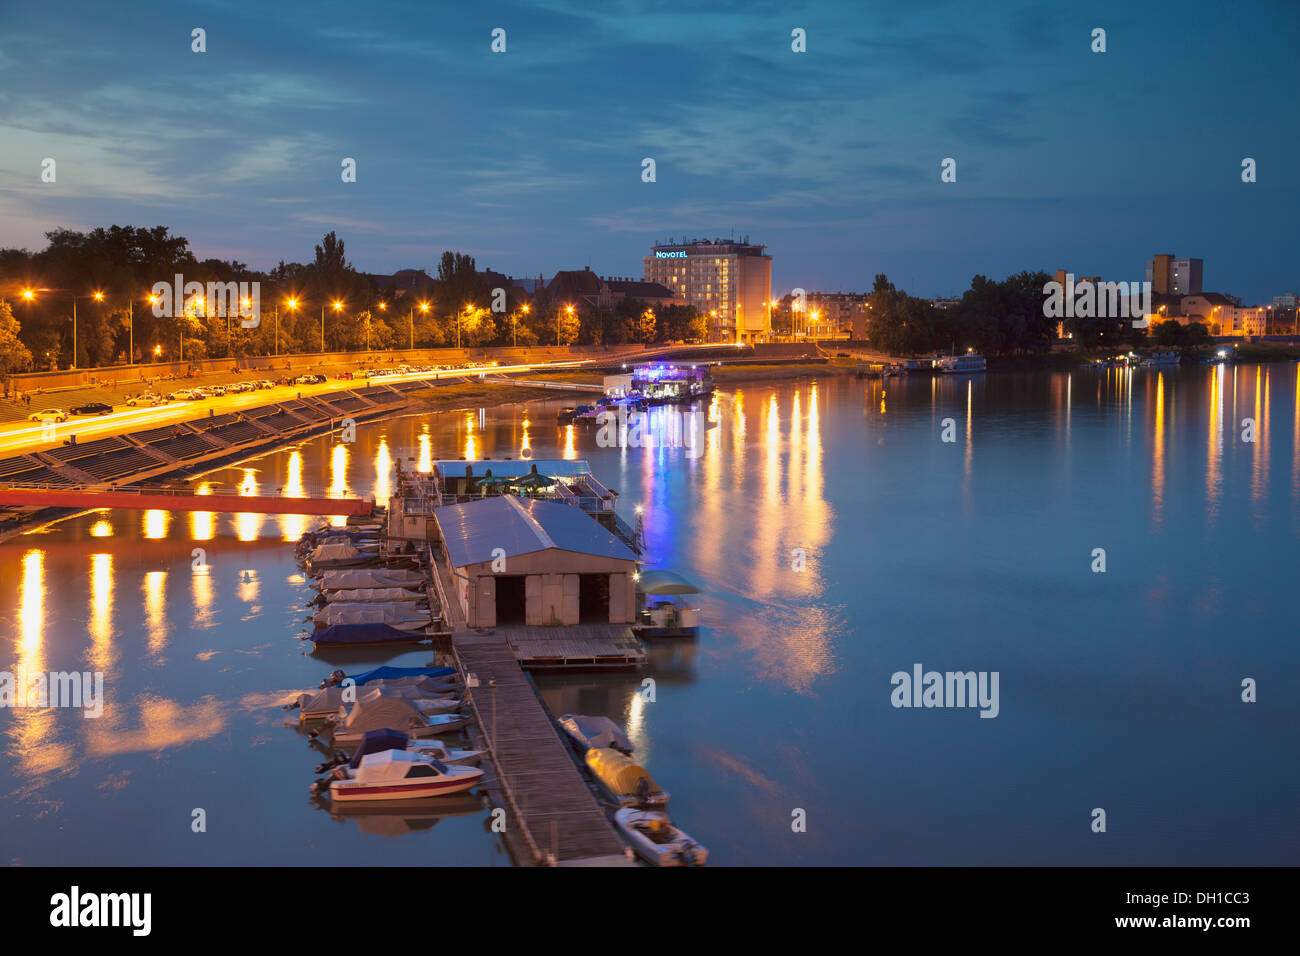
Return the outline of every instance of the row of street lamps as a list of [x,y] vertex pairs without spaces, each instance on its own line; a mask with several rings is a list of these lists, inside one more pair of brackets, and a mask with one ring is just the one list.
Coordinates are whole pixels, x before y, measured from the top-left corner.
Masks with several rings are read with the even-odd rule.
[[[105,301],[105,294],[101,291],[83,295],[73,294],[71,290],[46,288],[36,289],[28,287],[21,291],[21,298],[28,303],[35,301],[38,293],[56,293],[69,295],[73,304],[73,349],[72,368],[77,369],[77,301],[91,299],[101,303]],[[335,298],[328,305],[322,304],[320,324],[320,352],[325,353],[325,314],[328,307],[340,313],[346,304]],[[409,315],[409,346],[414,351],[414,316],[417,306],[422,315],[428,315],[431,307],[427,300],[412,305]],[[129,324],[128,364],[134,364],[133,307],[135,300],[128,298]],[[183,312],[187,304],[195,313],[204,306],[204,297],[197,296],[181,307]],[[285,300],[285,306],[294,314],[300,306],[300,299],[294,295]],[[517,346],[518,315],[511,314],[512,344]],[[274,354],[278,356],[279,333],[277,304],[274,314],[275,321]],[[461,348],[461,312],[456,312],[456,348]],[[370,349],[371,311],[367,310],[364,314],[366,318],[367,350]],[[183,361],[184,333],[181,327],[178,360]],[[156,294],[150,294],[145,299],[153,306],[160,300]],[[382,301],[377,304],[380,312],[386,312],[389,303]],[[475,306],[469,302],[464,310],[467,315],[472,314]],[[519,309],[525,315],[530,312],[530,306],[524,303]],[[568,305],[565,312],[571,317],[574,312],[573,305]],[[161,345],[154,348],[155,358],[161,354]],[[251,300],[244,299],[245,308],[251,305]],[[557,345],[560,336],[557,328]],[[227,316],[229,340],[229,316]]]

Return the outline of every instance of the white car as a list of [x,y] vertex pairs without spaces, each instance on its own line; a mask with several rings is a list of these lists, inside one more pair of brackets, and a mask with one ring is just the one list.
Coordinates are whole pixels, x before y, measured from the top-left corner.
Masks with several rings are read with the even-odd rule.
[[28,417],[30,421],[47,422],[47,421],[60,422],[67,421],[69,416],[66,410],[59,408],[47,408],[31,414]]

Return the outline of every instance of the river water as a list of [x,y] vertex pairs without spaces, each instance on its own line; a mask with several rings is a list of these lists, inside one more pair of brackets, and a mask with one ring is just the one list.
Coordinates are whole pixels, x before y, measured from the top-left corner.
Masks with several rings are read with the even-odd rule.
[[[703,448],[599,448],[595,432],[555,426],[556,401],[409,416],[361,425],[351,446],[324,437],[203,478],[248,493],[391,493],[391,463],[421,469],[440,457],[582,457],[618,497],[625,518],[642,505],[651,566],[677,570],[700,585],[704,625],[697,641],[654,641],[644,674],[546,676],[537,682],[553,711],[610,715],[626,726],[641,760],[671,796],[673,818],[710,849],[716,864],[1293,864],[1300,860],[1296,608],[1300,514],[1300,367],[1283,365],[1012,374],[880,382],[838,377],[725,385],[712,406]],[[0,668],[103,671],[106,703],[98,719],[71,708],[0,710],[0,861],[29,864],[336,864],[509,865],[484,808],[470,800],[436,812],[336,818],[306,793],[318,755],[276,704],[337,666],[431,663],[428,650],[320,661],[297,638],[312,594],[287,545],[319,520],[305,517],[108,511],[81,516],[0,545]],[[901,707],[894,674],[981,673],[998,693],[982,707]]]

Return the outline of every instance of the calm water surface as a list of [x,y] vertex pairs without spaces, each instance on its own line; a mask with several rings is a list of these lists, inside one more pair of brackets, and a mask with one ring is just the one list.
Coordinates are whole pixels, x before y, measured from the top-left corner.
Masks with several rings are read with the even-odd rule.
[[[595,433],[555,427],[556,402],[406,417],[360,426],[354,446],[317,440],[204,477],[252,493],[326,491],[389,495],[393,460],[415,469],[441,457],[580,457],[619,495],[622,513],[644,506],[650,565],[679,570],[702,586],[705,625],[697,642],[656,642],[644,675],[550,676],[538,681],[553,711],[610,715],[626,725],[642,760],[672,797],[672,815],[724,864],[1294,864],[1300,858],[1296,611],[1300,514],[1300,371],[1295,364],[1209,369],[997,374],[882,384],[845,378],[728,385],[713,404],[705,451],[597,448]],[[318,755],[277,705],[338,666],[432,663],[431,651],[321,661],[298,641],[311,591],[288,546],[317,518],[108,511],[89,514],[0,545],[0,668],[104,671],[107,703],[99,720],[71,710],[0,710],[0,861],[34,864],[334,863],[508,865],[482,807],[464,800],[446,813],[334,818],[306,794]],[[893,708],[891,674],[923,669],[999,672],[999,716],[982,720],[975,709]],[[1259,702],[1241,702],[1242,679],[1257,681]],[[1107,833],[1090,832],[1093,808],[1106,809]],[[206,811],[207,832],[191,832],[194,808]],[[1095,548],[1105,548],[1106,573],[1092,572]],[[806,813],[807,832],[791,831],[796,810]],[[654,702],[637,691],[651,677]],[[1241,440],[1247,417],[1258,440]]]

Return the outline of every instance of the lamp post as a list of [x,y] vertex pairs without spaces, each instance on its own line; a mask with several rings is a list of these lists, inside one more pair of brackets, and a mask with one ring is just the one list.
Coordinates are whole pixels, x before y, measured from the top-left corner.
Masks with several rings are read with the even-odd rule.
[[[517,330],[518,320],[516,316],[512,318],[512,336],[513,334],[512,345],[517,348]],[[530,306],[524,303],[521,307],[521,311],[526,315],[530,312]]]
[[[571,318],[575,310],[572,305],[568,305],[565,309],[566,313]],[[557,346],[561,345],[560,339],[561,337],[559,324],[557,322]]]
[[[295,297],[290,297],[287,302],[287,306],[291,313],[295,314],[298,307],[298,299]],[[279,335],[278,328],[278,313],[277,316],[276,340],[275,349],[275,354],[278,358],[278,339]]]
[[22,293],[23,299],[30,303],[35,300],[36,292],[61,292],[69,294],[72,300],[73,308],[72,318],[73,328],[72,369],[78,369],[77,359],[78,361],[77,302],[81,299],[93,299],[101,303],[105,297],[100,290],[88,295],[77,296],[68,290],[52,289],[45,289],[35,290],[27,287]]

